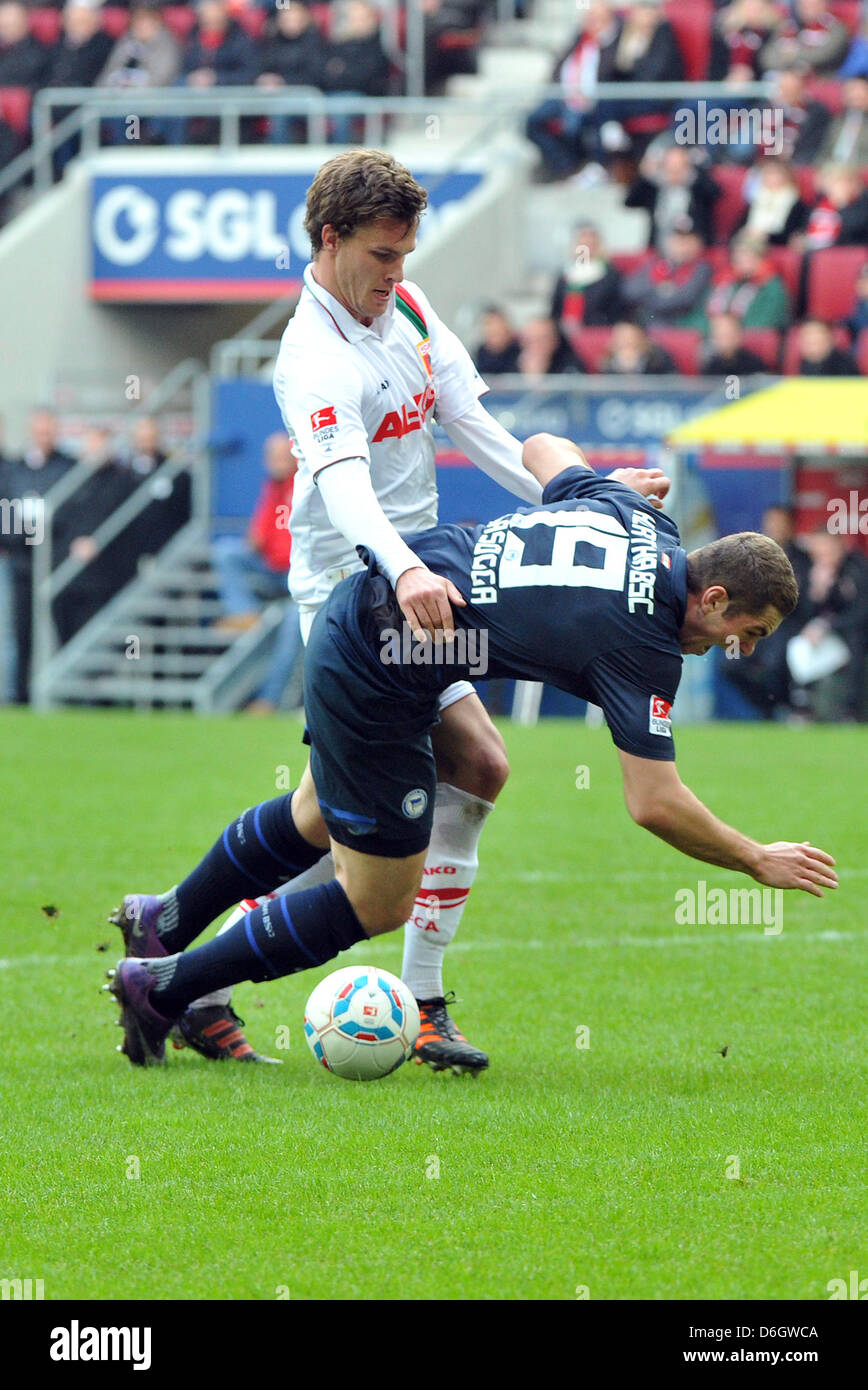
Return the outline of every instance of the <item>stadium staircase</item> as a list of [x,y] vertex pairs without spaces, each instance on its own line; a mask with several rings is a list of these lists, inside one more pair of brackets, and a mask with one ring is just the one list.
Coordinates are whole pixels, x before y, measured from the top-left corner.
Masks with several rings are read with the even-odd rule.
[[223,613],[218,598],[207,533],[200,524],[190,523],[115,598],[51,659],[35,680],[34,704],[43,709],[65,704],[188,709],[203,713],[234,710],[251,698],[262,683],[276,632],[285,611],[281,601],[267,605],[257,626],[239,635],[214,626]]

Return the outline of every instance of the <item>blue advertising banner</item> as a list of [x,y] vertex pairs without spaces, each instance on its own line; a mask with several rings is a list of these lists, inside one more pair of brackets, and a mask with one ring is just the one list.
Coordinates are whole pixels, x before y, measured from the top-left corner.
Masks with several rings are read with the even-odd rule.
[[[91,196],[92,298],[114,302],[192,302],[259,301],[284,295],[296,289],[311,250],[303,225],[306,193],[316,169],[299,173],[265,172],[238,174],[146,174],[131,177],[94,175]],[[448,205],[459,201],[481,184],[482,174],[475,172],[451,173],[440,181],[436,172],[414,170],[421,183],[433,185],[429,210],[420,229],[420,241],[429,233]]]

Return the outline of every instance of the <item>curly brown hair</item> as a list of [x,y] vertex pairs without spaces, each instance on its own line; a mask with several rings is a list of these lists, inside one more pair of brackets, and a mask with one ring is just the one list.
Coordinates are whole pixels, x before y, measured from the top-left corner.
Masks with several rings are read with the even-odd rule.
[[409,170],[388,153],[374,149],[358,149],[339,154],[326,162],[318,171],[308,191],[304,227],[310,237],[314,256],[322,249],[322,231],[324,226],[331,224],[342,238],[350,237],[360,226],[382,219],[392,219],[405,223],[408,229],[415,228],[427,204],[427,192],[413,177]]
[[720,538],[687,554],[687,586],[690,593],[701,593],[710,586],[719,585],[726,589],[730,601],[727,611],[737,614],[759,615],[770,604],[785,618],[794,610],[798,599],[798,586],[791,563],[782,548],[769,537],[753,532],[740,532]]

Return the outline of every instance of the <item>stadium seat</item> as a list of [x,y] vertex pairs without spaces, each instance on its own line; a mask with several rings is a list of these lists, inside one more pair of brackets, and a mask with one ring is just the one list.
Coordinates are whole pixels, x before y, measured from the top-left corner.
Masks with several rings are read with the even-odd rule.
[[708,75],[713,17],[713,6],[706,0],[667,0],[663,7],[665,17],[672,27],[685,66],[685,81],[703,81]]
[[129,14],[127,10],[118,6],[105,6],[101,12],[102,29],[113,39],[121,37],[126,31],[129,19]]
[[650,339],[665,349],[673,359],[677,370],[684,375],[697,375],[699,371],[702,336],[698,330],[686,328],[669,327],[649,329]]
[[782,247],[768,247],[766,254],[767,258],[783,281],[785,285],[792,305],[798,305],[801,280],[802,254],[793,247]]
[[21,139],[26,139],[29,133],[30,121],[31,93],[27,88],[11,87],[0,88],[0,117]]
[[240,27],[254,40],[261,39],[268,18],[266,10],[258,7],[248,6],[235,11],[235,17]]
[[817,171],[813,166],[805,165],[795,165],[792,170],[798,182],[800,196],[803,201],[810,205],[814,202],[817,196]]
[[571,344],[580,356],[588,371],[594,373],[600,372],[602,362],[609,350],[613,328],[606,326],[604,327],[579,327],[568,334]]
[[813,253],[808,263],[806,312],[808,316],[822,318],[829,322],[840,322],[846,319],[852,311],[855,297],[855,286],[860,268],[868,259],[868,248],[860,246],[847,247],[832,247]]
[[325,39],[330,37],[332,18],[332,10],[330,4],[313,4],[310,8],[311,15]]
[[862,7],[861,0],[831,0],[829,7],[834,15],[844,23],[853,35],[858,34],[862,21],[861,15]]
[[[794,326],[788,331],[785,341],[783,353],[783,373],[788,376],[797,375],[799,366],[798,326]],[[834,346],[847,351],[851,345],[847,330],[841,325],[834,325],[833,330]]]
[[843,107],[843,82],[830,79],[822,79],[818,77],[813,77],[808,84],[807,93],[809,99],[818,102],[823,106],[835,117],[841,114]]
[[49,46],[56,44],[61,34],[62,20],[62,11],[51,8],[40,7],[30,10],[28,15],[30,31],[38,41]]
[[856,347],[857,364],[862,375],[868,376],[868,329],[864,329],[860,335]]
[[722,244],[728,243],[738,222],[745,211],[746,204],[743,192],[744,183],[748,170],[742,167],[731,165],[720,165],[712,168],[711,175],[722,191],[714,206],[712,224],[715,241]]
[[777,372],[779,368],[781,351],[781,335],[777,330],[769,328],[752,328],[744,330],[743,335],[744,346],[758,355],[771,372]]
[[193,8],[184,4],[166,5],[162,12],[166,25],[179,40],[185,41],[196,23],[196,14]]

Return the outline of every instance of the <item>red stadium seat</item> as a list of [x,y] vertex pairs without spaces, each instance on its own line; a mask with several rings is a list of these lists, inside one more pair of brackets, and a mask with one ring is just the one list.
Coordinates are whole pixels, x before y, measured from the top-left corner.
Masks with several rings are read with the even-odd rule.
[[23,138],[27,138],[30,122],[31,93],[27,88],[5,87],[0,89],[0,118],[18,135]]
[[795,165],[792,169],[798,183],[800,196],[803,201],[810,205],[814,202],[817,196],[817,171],[813,166],[803,165]]
[[781,349],[781,335],[777,330],[769,328],[752,328],[744,330],[743,335],[744,346],[758,355],[771,372],[777,372],[779,368]]
[[715,274],[723,269],[727,266],[729,258],[729,250],[728,246],[713,246],[705,250],[702,258],[711,266],[712,270]]
[[711,169],[712,176],[722,191],[721,196],[715,202],[713,213],[713,234],[716,242],[727,244],[746,207],[743,189],[748,170],[742,167],[729,165],[719,165]]
[[[319,29],[325,38],[330,38],[332,19],[332,7],[328,4],[313,4],[310,8],[311,14]],[[403,16],[403,9],[401,13]]]
[[687,375],[697,375],[699,371],[702,336],[698,330],[686,328],[668,327],[664,328],[650,328],[649,337],[668,352],[673,359],[678,372]]
[[813,253],[809,260],[807,282],[807,316],[822,318],[828,322],[840,322],[846,319],[853,310],[856,282],[860,268],[868,259],[868,247],[854,246],[850,247],[832,247]]
[[101,12],[102,29],[111,37],[116,39],[122,36],[126,31],[129,19],[128,11],[118,6],[105,6]]
[[600,373],[602,362],[609,350],[612,333],[612,327],[579,327],[568,334],[571,344],[581,358],[589,372]]
[[188,37],[196,22],[196,13],[192,6],[181,4],[163,6],[162,14],[166,25],[177,38],[183,41]]
[[672,27],[685,66],[685,81],[703,81],[708,75],[713,17],[713,6],[705,0],[667,0],[663,7],[665,17]]
[[818,102],[831,112],[833,117],[840,115],[843,109],[843,82],[815,77],[808,82],[807,93],[809,99]]
[[868,376],[868,329],[864,329],[861,333],[858,340],[856,352],[858,369],[862,375]]
[[267,18],[266,10],[255,7],[245,7],[235,11],[235,17],[241,28],[252,38],[258,40],[263,34]]
[[801,277],[802,254],[793,247],[768,247],[766,257],[784,282],[792,305],[798,304]]
[[[798,343],[799,326],[794,326],[788,331],[785,341],[783,355],[783,371],[785,375],[798,375],[800,357]],[[836,325],[833,330],[834,345],[840,349],[847,350],[851,344],[847,330],[841,325]]]
[[62,27],[62,14],[60,10],[40,7],[29,11],[28,16],[30,31],[38,41],[52,47],[59,39]]

